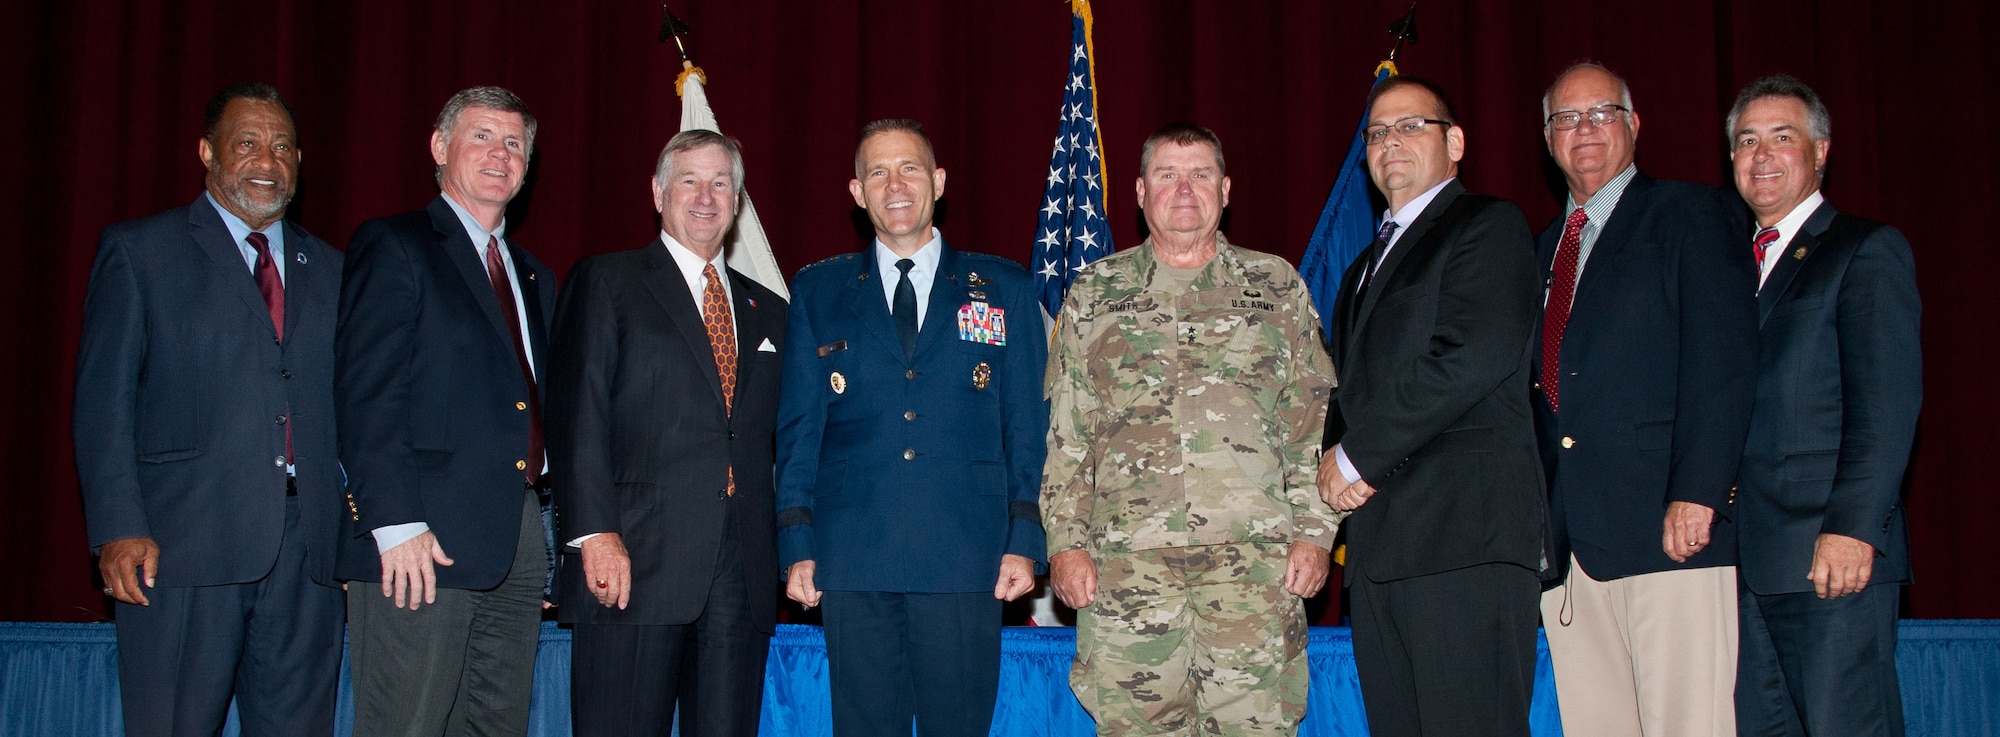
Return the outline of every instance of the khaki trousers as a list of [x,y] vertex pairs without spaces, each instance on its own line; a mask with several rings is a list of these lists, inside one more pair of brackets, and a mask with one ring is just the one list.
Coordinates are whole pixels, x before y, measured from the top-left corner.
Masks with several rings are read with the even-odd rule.
[[1738,620],[1735,567],[1718,567],[1660,572],[1607,581],[1594,580],[1572,556],[1569,578],[1563,584],[1543,594],[1541,609],[1553,664],[1564,734],[1597,737],[1735,737],[1734,694],[1738,642]]

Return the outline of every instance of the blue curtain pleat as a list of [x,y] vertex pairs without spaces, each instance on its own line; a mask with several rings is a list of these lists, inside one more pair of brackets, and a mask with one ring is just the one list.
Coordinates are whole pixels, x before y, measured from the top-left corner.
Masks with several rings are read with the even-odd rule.
[[[104,624],[0,623],[0,737],[121,736],[114,630]],[[2000,737],[2000,620],[1904,620],[1900,628],[1897,661],[1910,737]],[[1090,737],[1094,725],[1069,690],[1068,677],[1075,636],[1070,628],[1010,628],[1004,631],[999,696],[992,733],[995,737]],[[817,626],[781,625],[771,643],[759,734],[771,737],[826,737],[831,731],[824,635]],[[1368,732],[1347,628],[1321,627],[1311,629],[1307,658],[1312,680],[1301,737],[1365,737]],[[539,737],[569,737],[570,631],[544,624],[532,694],[530,734]],[[1543,737],[1562,735],[1546,641],[1538,643],[1537,683],[1530,719],[1534,734]],[[336,717],[336,736],[348,737],[352,729],[352,698],[345,661]],[[232,718],[226,737],[238,735]]]

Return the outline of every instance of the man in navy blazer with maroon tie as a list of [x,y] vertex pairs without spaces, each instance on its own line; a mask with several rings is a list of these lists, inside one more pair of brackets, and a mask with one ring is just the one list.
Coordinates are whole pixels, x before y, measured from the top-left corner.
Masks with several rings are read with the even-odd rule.
[[356,735],[525,734],[547,559],[538,493],[547,487],[539,414],[556,286],[553,274],[507,233],[506,207],[522,186],[537,128],[520,98],[499,87],[478,87],[459,92],[444,106],[430,139],[442,192],[426,209],[363,223],[349,245],[336,346],[341,458],[349,477],[349,501],[338,575],[347,581]]

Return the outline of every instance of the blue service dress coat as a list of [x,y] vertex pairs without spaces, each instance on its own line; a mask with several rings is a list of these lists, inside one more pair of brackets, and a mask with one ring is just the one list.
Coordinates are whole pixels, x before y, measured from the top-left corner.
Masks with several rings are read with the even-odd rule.
[[993,590],[1003,553],[1043,561],[1046,554],[1038,502],[1048,417],[1042,390],[1048,337],[1029,273],[999,256],[960,252],[941,242],[943,250],[913,356],[904,357],[871,248],[808,266],[796,276],[787,331],[777,437],[777,527],[781,570],[802,559],[815,561],[814,585],[821,590],[909,593],[961,593]]
[[91,547],[124,538],[151,537],[160,546],[158,585],[181,587],[244,583],[263,579],[277,561],[285,521],[286,431],[289,426],[309,575],[318,583],[333,587],[338,521],[345,513],[334,443],[333,334],[342,263],[338,250],[285,220],[285,337],[279,341],[265,303],[226,224],[205,197],[189,205],[105,229],[91,277],[78,360],[73,432]]

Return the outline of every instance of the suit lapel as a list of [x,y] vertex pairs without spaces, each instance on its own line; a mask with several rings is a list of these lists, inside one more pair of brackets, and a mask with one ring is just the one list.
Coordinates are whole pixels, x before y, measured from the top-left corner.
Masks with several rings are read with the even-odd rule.
[[289,342],[300,324],[307,305],[315,298],[320,288],[318,270],[326,268],[326,264],[316,264],[306,254],[306,244],[310,237],[302,230],[288,221],[283,221],[287,250],[283,270],[283,281],[285,292],[285,320],[284,341]]
[[700,309],[672,256],[666,252],[667,246],[657,238],[646,249],[646,269],[641,278],[647,289],[655,298],[681,335],[689,353],[704,370],[703,375],[718,408],[723,406],[719,374]]
[[1358,255],[1348,266],[1339,285],[1330,322],[1326,327],[1331,331],[1334,350],[1334,362],[1337,369],[1345,369],[1348,344],[1356,327],[1354,311],[1359,309],[1353,298],[1359,284],[1363,269],[1364,251],[1362,255]]
[[[1592,279],[1592,264],[1598,264],[1597,274],[1603,274],[1609,265],[1617,262],[1617,253],[1630,246],[1639,218],[1634,215],[1642,212],[1646,205],[1645,200],[1654,188],[1654,180],[1640,172],[1635,172],[1618,201],[1609,220],[1602,224],[1588,256],[1581,265],[1572,297],[1572,309],[1564,343],[1565,353],[1573,342],[1567,336],[1587,334],[1589,329],[1578,330],[1578,321],[1586,321],[1595,313],[1587,307],[1600,299],[1598,292],[1616,287],[1603,278]],[[1552,268],[1552,263],[1544,263],[1546,267]],[[1554,258],[1551,250],[1550,261]]]
[[441,194],[428,208],[438,240],[437,245],[462,278],[473,300],[487,317],[496,335],[511,346],[512,338],[507,335],[507,324],[500,312],[498,299],[476,246],[472,242],[464,226]]
[[1405,230],[1377,268],[1370,287],[1358,307],[1354,323],[1356,336],[1364,329],[1368,318],[1390,278],[1394,276],[1399,266],[1415,251],[1431,248],[1435,245],[1424,240],[1465,189],[1455,180],[1445,186]]
[[940,335],[956,332],[956,319],[959,305],[969,302],[965,278],[959,272],[960,260],[956,251],[940,236],[941,253],[937,271],[933,275],[928,302],[913,354],[918,358],[924,356],[941,340]]
[[524,248],[517,245],[506,250],[518,283],[521,296],[521,310],[525,317],[525,327],[528,334],[528,348],[538,375],[535,383],[539,393],[545,383],[546,368],[549,364],[545,361],[548,331],[545,322],[542,302],[536,270],[528,263]]
[[896,334],[882,285],[877,282],[878,276],[873,244],[864,249],[862,258],[857,259],[860,269],[848,282],[849,295],[846,301],[853,316],[883,347],[887,354],[899,357],[903,356],[901,343]]
[[757,362],[752,359],[768,333],[764,326],[763,310],[768,306],[756,303],[750,298],[751,291],[748,278],[730,268],[727,272],[731,283],[732,307],[738,345],[738,369],[736,387],[740,398]]
[[1818,248],[1817,239],[1825,233],[1832,223],[1836,212],[1830,204],[1822,203],[1787,244],[1787,253],[1780,256],[1757,293],[1759,308],[1759,323],[1760,327],[1776,305],[1787,293],[1804,263]]
[[204,197],[199,197],[189,209],[190,235],[199,251],[213,263],[220,265],[220,272],[228,275],[221,279],[225,290],[235,295],[258,319],[258,323],[264,326],[276,339],[276,331],[270,320],[269,308],[257,286],[254,274],[245,262],[242,252],[235,244],[228,228],[211,203]]

